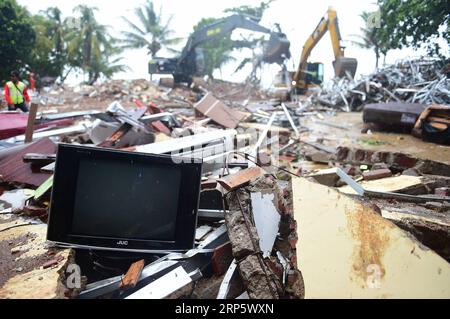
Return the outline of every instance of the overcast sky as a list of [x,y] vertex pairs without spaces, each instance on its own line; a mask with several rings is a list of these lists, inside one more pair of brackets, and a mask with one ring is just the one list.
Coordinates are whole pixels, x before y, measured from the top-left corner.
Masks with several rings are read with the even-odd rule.
[[[366,74],[372,72],[375,66],[375,60],[373,51],[361,49],[352,44],[350,40],[355,40],[354,35],[360,34],[360,29],[365,23],[359,16],[362,11],[372,11],[376,8],[373,0],[330,0],[326,1],[320,0],[276,0],[266,12],[260,24],[270,28],[275,23],[279,23],[291,43],[292,58],[289,62],[289,68],[293,70],[298,66],[302,47],[305,41],[317,25],[321,17],[326,13],[328,6],[332,6],[337,10],[342,37],[346,46],[346,56],[357,58],[359,62],[358,74]],[[258,5],[261,0],[154,0],[155,5],[158,9],[162,4],[163,16],[167,18],[173,15],[172,28],[175,32],[175,36],[187,38],[194,25],[203,17],[224,17],[223,9],[244,5]],[[85,4],[98,7],[97,18],[100,23],[110,26],[112,34],[119,35],[121,31],[127,28],[120,16],[125,16],[131,20],[135,19],[133,9],[143,4],[144,0],[113,1],[109,0],[38,0],[17,0],[20,4],[24,5],[34,14],[51,6],[58,6],[65,16],[71,15],[73,8],[79,4]],[[147,70],[148,58],[146,49],[126,51],[123,55],[123,63],[129,66],[131,70],[125,73],[116,74],[115,78],[148,78]],[[332,62],[334,58],[330,39],[328,33],[314,50],[310,58],[311,62],[323,62],[325,66],[325,75],[328,79],[333,76]],[[248,74],[250,67],[237,74],[232,74],[238,62],[226,66],[223,70],[222,76],[225,80],[242,81]],[[420,53],[413,50],[395,51],[388,52],[387,62],[392,64],[395,60]],[[269,83],[273,73],[279,69],[275,66],[263,68],[263,77],[266,87]],[[234,53],[237,58],[250,57],[250,52]],[[238,38],[243,32],[239,30],[233,33],[233,38]],[[180,48],[186,43],[184,39]],[[158,53],[161,57],[164,52]],[[216,76],[221,77],[218,72]]]

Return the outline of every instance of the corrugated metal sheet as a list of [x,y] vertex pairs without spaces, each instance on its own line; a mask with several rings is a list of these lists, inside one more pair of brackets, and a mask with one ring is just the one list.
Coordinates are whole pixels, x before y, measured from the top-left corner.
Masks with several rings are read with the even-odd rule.
[[[25,133],[26,128],[28,120],[28,114],[20,113],[2,113],[0,116],[0,139],[6,139],[15,136],[20,135]],[[36,129],[38,129],[50,126],[65,126],[73,124],[73,119],[60,119],[62,120],[53,121],[38,123],[33,127]]]
[[48,138],[44,138],[33,143],[15,153],[3,158],[0,162],[0,173],[5,181],[12,182],[22,183],[34,186],[38,186],[48,179],[49,174],[40,172],[40,168],[32,169],[31,163],[23,163],[23,156],[28,153],[38,153],[51,154],[56,152],[56,144]]

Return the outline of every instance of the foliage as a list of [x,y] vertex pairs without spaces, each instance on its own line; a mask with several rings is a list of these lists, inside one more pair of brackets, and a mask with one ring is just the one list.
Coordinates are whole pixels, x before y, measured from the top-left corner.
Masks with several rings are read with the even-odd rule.
[[[359,39],[351,42],[361,48],[373,50],[375,54],[376,58],[376,69],[379,65],[379,60],[382,54],[386,56],[388,51],[388,47],[385,43],[381,41],[380,36],[380,29],[375,25],[371,27],[367,22],[365,27],[360,28],[361,34],[355,36]],[[364,12],[359,15],[365,22],[370,21],[368,20],[378,12]]]
[[36,35],[31,22],[30,14],[22,7],[17,4],[15,0],[2,0],[0,3],[0,45],[0,78],[2,82],[9,80],[9,73],[13,70],[17,70],[24,71],[26,63],[30,60],[31,52],[36,40]]
[[169,28],[172,21],[172,16],[165,22],[163,22],[162,11],[161,7],[158,14],[157,14],[151,1],[147,1],[147,3],[142,7],[135,8],[135,15],[139,21],[139,25],[133,22],[126,17],[122,17],[132,31],[123,31],[122,34],[125,37],[122,40],[123,48],[134,49],[147,48],[149,55],[154,56],[161,48],[165,47],[171,50],[171,46],[178,44],[181,40],[181,38],[175,38],[171,37],[174,31]]
[[[251,6],[245,5],[238,7],[225,9],[224,12],[229,13],[234,13],[248,15],[254,17],[259,22],[262,18],[265,12],[275,0],[267,0],[269,1],[262,2],[257,6]],[[256,76],[257,69],[260,68],[262,61],[261,59],[256,60],[255,54],[253,51],[253,58],[244,58],[237,67],[233,73],[236,73],[244,68],[247,64],[252,63],[253,67],[251,72],[247,78],[247,82],[257,83],[259,80]],[[240,46],[235,46],[235,48],[241,48],[245,47],[253,49],[263,40],[263,36],[262,38],[250,40],[242,41]]]
[[231,13],[244,14],[252,16],[256,18],[260,21],[264,13],[275,0],[267,0],[269,1],[262,2],[257,6],[251,6],[245,5],[233,8],[229,8],[224,10],[225,13]]
[[62,76],[63,71],[67,61],[66,45],[64,37],[66,32],[64,23],[62,20],[61,13],[59,9],[55,7],[48,9],[40,15],[32,16],[33,28],[36,34],[36,42],[34,47],[31,52],[31,59],[29,63],[29,69],[36,74],[38,74],[40,78],[45,77],[55,79]]
[[[213,73],[215,69],[220,69],[224,65],[235,59],[230,55],[234,47],[231,38],[231,32],[219,38],[204,43],[199,46],[200,48],[204,49],[205,55],[205,73],[209,78],[213,78]],[[215,18],[203,18],[198,24],[194,26],[194,31],[198,30],[219,20]]]
[[450,12],[448,0],[410,0],[406,1],[402,0],[378,0],[381,12],[381,28],[379,34],[381,43],[388,43],[390,49],[400,49],[411,45],[415,48],[425,45],[429,49],[430,53],[439,53],[440,49],[436,41],[436,39],[440,36],[450,44]]
[[95,14],[97,8],[84,5],[79,5],[74,9],[74,13],[78,14],[78,23],[71,27],[67,35],[68,43],[68,64],[72,67],[80,69],[84,73],[88,75],[87,83],[93,84],[102,74],[109,78],[115,72],[124,70],[125,66],[115,64],[120,60],[114,57],[122,52],[114,44],[117,42],[108,34],[108,27],[100,24],[96,21]]
[[[236,59],[231,56],[231,52],[235,49],[254,48],[262,39],[243,39],[239,41],[233,41],[231,38],[231,33],[230,33],[198,46],[203,49],[205,53],[206,75],[212,79],[214,70],[219,69],[226,64]],[[226,13],[241,14],[249,15],[255,17],[257,21],[260,21],[265,11],[274,0],[269,0],[265,2],[261,2],[258,6],[249,6],[245,5],[240,7],[230,8],[223,11]],[[194,31],[220,20],[217,18],[204,18],[194,27]],[[236,69],[235,72],[240,70],[253,61],[253,59],[248,58],[244,58]]]

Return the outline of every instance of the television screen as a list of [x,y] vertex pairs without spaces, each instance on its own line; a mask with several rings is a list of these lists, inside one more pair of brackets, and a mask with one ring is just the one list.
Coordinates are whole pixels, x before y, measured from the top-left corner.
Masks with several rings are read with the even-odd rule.
[[89,147],[60,144],[58,150],[50,209],[47,239],[56,243],[69,244],[89,248],[121,249],[150,251],[159,250],[183,250],[193,248],[200,189],[202,163],[196,163],[175,161],[169,156],[137,153]]
[[143,163],[130,164],[119,160],[90,160],[84,159],[79,162],[79,167],[73,218],[71,231],[71,235],[86,235],[95,234],[102,237],[123,237],[135,239],[145,239],[152,238],[158,240],[173,241],[175,232],[179,187],[180,187],[181,171],[176,168],[159,165],[147,165]]

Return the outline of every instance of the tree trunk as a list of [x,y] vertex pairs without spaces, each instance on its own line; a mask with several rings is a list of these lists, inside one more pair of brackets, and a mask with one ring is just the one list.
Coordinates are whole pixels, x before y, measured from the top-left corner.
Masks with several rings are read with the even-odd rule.
[[380,51],[378,46],[375,46],[374,51],[375,49],[376,61],[376,68],[378,71],[379,63],[380,55]]
[[89,83],[87,84],[92,85],[98,80],[100,74],[97,72],[93,74],[89,74]]
[[67,72],[61,79],[61,83],[62,85],[70,73],[73,69],[73,67],[70,67],[70,68]]

